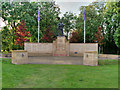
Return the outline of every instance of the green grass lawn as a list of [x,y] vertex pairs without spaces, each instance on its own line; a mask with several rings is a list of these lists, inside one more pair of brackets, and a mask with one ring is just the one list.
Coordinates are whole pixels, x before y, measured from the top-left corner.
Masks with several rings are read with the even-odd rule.
[[75,65],[57,65],[33,64],[21,65],[17,65],[11,64],[11,60],[9,59],[3,59],[2,66],[2,87],[5,88],[118,88],[118,61],[114,60],[105,60],[99,61],[100,66],[93,66]]

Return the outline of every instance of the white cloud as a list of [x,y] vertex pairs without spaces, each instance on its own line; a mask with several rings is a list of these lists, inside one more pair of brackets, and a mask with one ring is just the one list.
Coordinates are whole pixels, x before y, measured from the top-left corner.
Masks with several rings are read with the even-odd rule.
[[[86,6],[90,4],[92,2],[56,2],[56,4],[60,7],[60,11],[61,11],[60,17],[66,12],[71,12],[77,15],[78,15],[80,11],[79,10],[80,7],[82,6]],[[80,1],[81,0],[79,0],[79,1]]]

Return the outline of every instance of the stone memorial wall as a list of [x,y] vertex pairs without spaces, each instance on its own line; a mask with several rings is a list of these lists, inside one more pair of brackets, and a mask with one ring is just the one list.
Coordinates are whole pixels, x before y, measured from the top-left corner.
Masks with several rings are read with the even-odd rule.
[[41,56],[39,55],[43,56],[45,55],[54,56],[83,56],[83,54],[87,51],[94,51],[98,52],[98,43],[70,43],[67,41],[66,41],[65,37],[58,37],[55,42],[54,40],[53,43],[25,43],[24,50],[27,50],[28,52],[28,56]]
[[28,55],[31,56],[38,56],[43,55],[41,56],[48,55],[52,55],[53,50],[52,49],[52,45],[53,47],[52,43],[25,43],[24,50],[27,50],[28,51]]
[[94,51],[98,52],[98,43],[70,43],[70,56],[83,56],[84,52],[89,51]]
[[[84,65],[97,66],[98,64],[98,44],[96,43],[69,43],[64,36],[60,36],[54,41],[52,42],[54,43],[25,43],[24,46],[24,50],[13,50],[12,55],[12,63],[15,64],[67,64]],[[57,57],[55,56],[60,56],[62,57]],[[75,56],[80,56],[78,57],[73,57]],[[63,57],[66,56],[68,57]],[[49,57],[46,57],[47,56]],[[54,57],[51,57],[52,56]]]

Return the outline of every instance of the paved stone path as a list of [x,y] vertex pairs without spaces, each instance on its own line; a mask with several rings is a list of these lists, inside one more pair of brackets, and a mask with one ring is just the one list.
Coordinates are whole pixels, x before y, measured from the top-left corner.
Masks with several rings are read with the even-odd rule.
[[70,57],[65,56],[61,57],[49,56],[45,56],[47,57],[40,56],[42,57],[29,57],[28,60],[30,61],[30,65],[31,63],[34,64],[68,64],[79,65],[83,65],[83,57],[74,57],[68,56]]

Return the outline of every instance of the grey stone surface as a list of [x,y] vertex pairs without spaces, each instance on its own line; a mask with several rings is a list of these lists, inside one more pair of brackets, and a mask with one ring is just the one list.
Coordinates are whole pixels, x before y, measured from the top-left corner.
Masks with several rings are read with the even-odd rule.
[[42,57],[28,57],[29,63],[30,64],[68,64],[79,65],[83,65],[83,57],[74,57],[68,56],[70,57],[65,56],[59,57],[55,56],[57,57],[53,56],[49,56],[45,57],[41,56]]
[[[25,50],[27,50],[29,55],[32,54],[30,55],[34,56],[32,55],[39,56],[42,54],[44,54],[44,57],[46,54],[46,56],[50,55],[54,55],[56,47],[56,44],[57,44],[56,41],[53,41],[53,43],[25,43]],[[67,40],[65,47],[65,48],[67,51],[67,56],[83,56],[84,52],[89,51],[97,51],[98,53],[98,44],[96,43],[69,43]],[[57,46],[61,47],[62,46],[58,45]],[[62,37],[63,39],[65,38],[63,37]],[[77,54],[74,53],[77,52]],[[34,54],[38,53],[37,54],[37,55]]]
[[97,66],[98,64],[98,53],[95,51],[88,51],[90,52],[85,52],[84,55],[83,63],[84,65]]
[[13,50],[12,53],[12,63],[15,64],[27,64],[28,62],[28,52],[24,50]]

